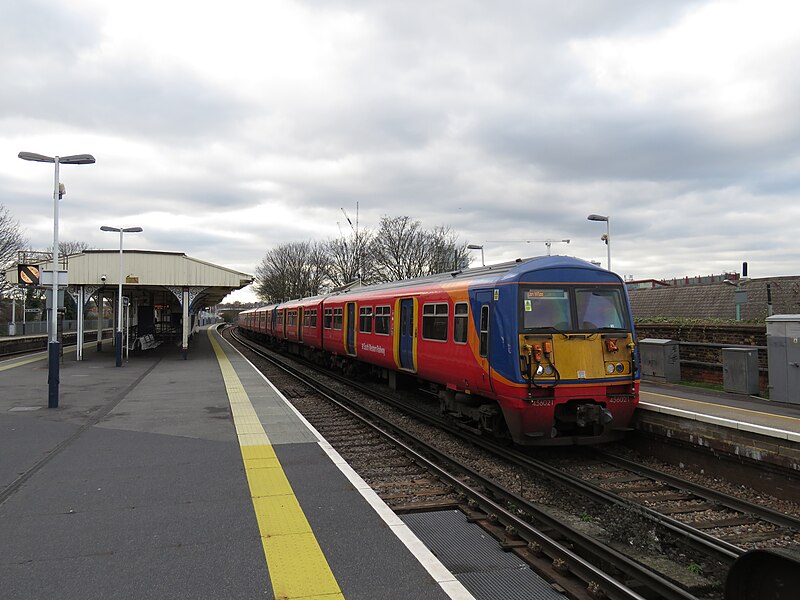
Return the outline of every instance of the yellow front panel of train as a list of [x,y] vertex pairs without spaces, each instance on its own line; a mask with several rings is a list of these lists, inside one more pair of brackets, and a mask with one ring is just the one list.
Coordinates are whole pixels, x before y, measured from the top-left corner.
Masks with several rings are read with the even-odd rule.
[[631,374],[631,358],[632,338],[630,334],[624,337],[611,337],[600,334],[557,334],[553,335],[519,335],[522,377],[527,378],[527,366],[529,360],[536,379],[542,381],[555,380],[557,371],[560,380],[576,380],[618,377]]

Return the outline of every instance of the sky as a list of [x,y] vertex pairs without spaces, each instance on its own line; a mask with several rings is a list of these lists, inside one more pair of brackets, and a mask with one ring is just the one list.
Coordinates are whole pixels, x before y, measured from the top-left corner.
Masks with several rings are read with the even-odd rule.
[[[376,228],[382,216],[409,216],[428,228],[448,226],[463,243],[483,245],[486,264],[547,253],[546,240],[555,240],[549,250],[607,264],[606,223],[587,220],[589,213],[609,216],[612,270],[629,279],[665,278],[738,272],[747,260],[751,277],[800,274],[798,231],[800,227],[800,4],[791,0],[692,1],[606,0],[452,0],[182,1],[28,0],[0,3],[0,203],[18,220],[33,249],[46,249],[53,240],[53,165],[19,160],[19,151],[61,156],[91,153],[95,165],[62,165],[60,179],[67,191],[60,205],[60,237],[103,249],[118,248],[118,235],[99,231],[101,225],[144,228],[126,237],[125,248],[177,252],[251,274],[267,251],[280,243],[330,239],[350,232],[347,217],[361,228]],[[242,290],[228,299],[251,300],[254,294]]]

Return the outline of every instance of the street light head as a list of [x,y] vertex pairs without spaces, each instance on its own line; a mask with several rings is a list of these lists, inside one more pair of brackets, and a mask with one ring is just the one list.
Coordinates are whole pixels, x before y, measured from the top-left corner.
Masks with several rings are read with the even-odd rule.
[[36,153],[26,152],[20,152],[17,156],[21,159],[31,161],[52,163],[56,162],[56,158],[60,164],[92,164],[96,162],[94,157],[89,154],[72,155],[61,157],[51,157]]
[[609,217],[607,216],[600,215],[596,214],[590,214],[587,218],[588,220],[593,221],[604,221],[604,222],[608,221]]
[[54,163],[55,161],[54,157],[50,157],[43,155],[35,153],[27,152],[20,152],[18,155],[19,158],[25,160],[39,162],[45,162]]
[[475,250],[479,249],[483,249],[483,245],[469,244],[467,246],[467,249],[471,249]]
[[136,227],[120,228],[108,226],[104,226],[99,227],[102,231],[113,232],[132,233],[137,232],[141,232],[144,230],[140,227]]
[[96,162],[94,157],[90,154],[82,154],[78,155],[74,155],[62,157],[59,157],[59,163],[64,164],[93,164]]

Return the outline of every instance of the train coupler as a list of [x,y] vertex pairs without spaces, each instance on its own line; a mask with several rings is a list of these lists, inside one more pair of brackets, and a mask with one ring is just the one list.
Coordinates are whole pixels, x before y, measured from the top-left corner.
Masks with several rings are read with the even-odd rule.
[[594,424],[599,424],[604,426],[610,424],[613,420],[613,415],[609,410],[602,406],[597,404],[582,404],[577,407],[576,412],[576,425],[579,427],[585,427]]

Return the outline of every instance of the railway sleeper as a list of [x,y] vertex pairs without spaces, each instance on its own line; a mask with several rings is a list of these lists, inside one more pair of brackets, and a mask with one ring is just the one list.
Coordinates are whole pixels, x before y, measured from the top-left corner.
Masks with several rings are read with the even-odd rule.
[[655,509],[660,513],[665,515],[686,514],[696,512],[700,512],[719,508],[716,505],[708,503],[701,504],[686,506],[668,507]]
[[701,530],[712,529],[723,527],[745,526],[752,525],[759,523],[760,521],[751,517],[743,516],[738,516],[725,519],[717,520],[711,520],[691,522],[690,524],[693,528]]

